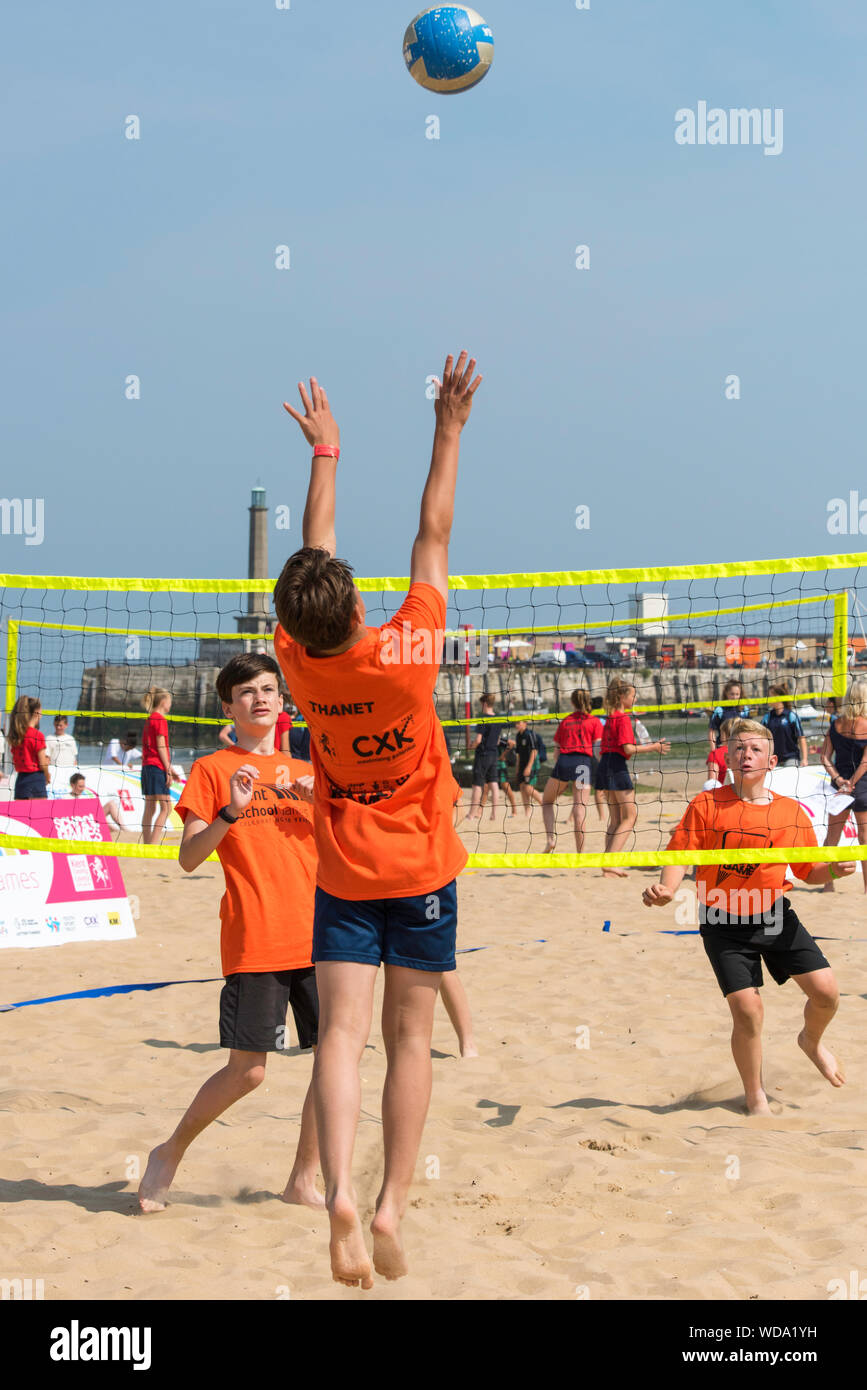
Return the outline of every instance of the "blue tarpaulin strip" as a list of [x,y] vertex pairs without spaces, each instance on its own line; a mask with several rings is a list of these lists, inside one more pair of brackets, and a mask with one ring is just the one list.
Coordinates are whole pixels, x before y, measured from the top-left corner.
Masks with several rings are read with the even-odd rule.
[[223,977],[213,977],[205,979],[126,984],[101,987],[52,996],[21,1001],[11,1007],[16,1008],[75,999],[94,998],[128,993],[141,990],[148,991],[181,984],[221,982]]

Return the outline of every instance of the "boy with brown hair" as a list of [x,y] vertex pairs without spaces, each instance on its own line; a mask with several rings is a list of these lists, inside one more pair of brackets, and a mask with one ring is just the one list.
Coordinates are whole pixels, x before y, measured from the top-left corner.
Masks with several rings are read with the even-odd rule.
[[[228,1064],[205,1082],[169,1139],[152,1150],[137,1196],[143,1213],[162,1210],[177,1168],[190,1143],[224,1111],[263,1082],[268,1052],[285,1051],[287,1005],[291,1005],[302,1050],[317,1043],[318,1003],[311,953],[316,857],[313,827],[311,766],[275,749],[275,730],[282,705],[279,670],[272,656],[249,652],[233,658],[217,675],[217,689],[225,716],[233,722],[239,742],[195,761],[176,810],[185,822],[178,862],[190,874],[215,851],[224,870],[226,891],[221,903],[221,959],[225,982],[220,999],[220,1044],[229,1050]],[[304,1101],[296,1158],[282,1199],[320,1209],[325,1202],[314,1186],[319,1154],[311,1086]]]
[[380,963],[385,965],[382,1031],[388,1063],[382,1102],[384,1173],[372,1224],[374,1268],[389,1280],[407,1273],[400,1229],[430,1099],[432,1015],[442,973],[455,970],[456,878],[468,856],[452,824],[456,785],[433,699],[444,636],[448,588],[448,548],[453,518],[460,440],[481,377],[472,380],[476,361],[462,352],[456,364],[450,354],[438,387],[433,449],[412,556],[409,594],[392,620],[381,628],[366,627],[364,603],[347,564],[335,558],[335,485],[340,436],[325,393],[315,378],[299,389],[305,414],[284,405],[314,449],[300,551],[289,557],[275,588],[275,652],[297,705],[309,725],[315,778],[316,835],[319,854],[313,948],[321,1005],[321,1036],[314,1069],[314,1088],[331,1236],[332,1275],[340,1283],[370,1288],[373,1283],[352,1185],[351,1162],[361,1103],[359,1064],[370,1030],[375,980]]
[[[807,997],[798,1045],[833,1087],[843,1086],[845,1078],[833,1055],[820,1040],[836,1011],[840,994],[830,965],[782,893],[789,883],[787,863],[697,865],[696,872],[700,930],[703,944],[733,1018],[732,1054],[744,1085],[748,1114],[771,1114],[762,1079],[762,962],[778,985],[792,977]],[[757,720],[736,720],[729,736],[728,760],[734,783],[701,793],[692,800],[668,844],[668,850],[700,850],[816,846],[815,835],[806,812],[795,799],[777,795],[765,787],[766,774],[776,765],[771,732]],[[648,908],[671,903],[688,866],[666,864],[657,883],[645,890],[641,898]],[[806,883],[819,885],[855,871],[855,863],[798,863],[790,870]]]

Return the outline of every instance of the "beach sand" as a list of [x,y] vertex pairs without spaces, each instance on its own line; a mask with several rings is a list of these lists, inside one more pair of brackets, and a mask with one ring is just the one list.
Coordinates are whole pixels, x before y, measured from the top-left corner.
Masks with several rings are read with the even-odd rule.
[[[5,1277],[43,1278],[46,1299],[74,1299],[826,1299],[828,1282],[867,1269],[867,1196],[862,1083],[867,1015],[867,906],[859,874],[830,895],[795,886],[791,900],[835,967],[844,997],[827,1039],[848,1072],[847,1088],[832,1090],[795,1045],[804,1000],[795,985],[765,987],[765,1077],[774,1117],[747,1119],[729,1047],[729,1015],[697,936],[677,936],[673,910],[650,912],[639,899],[654,871],[632,870],[626,880],[552,869],[540,872],[470,871],[460,879],[460,945],[459,968],[473,1008],[480,1058],[461,1061],[446,1013],[439,1005],[433,1040],[434,1090],[405,1224],[410,1276],[363,1293],[330,1280],[326,1217],[279,1201],[291,1164],[313,1057],[295,1051],[269,1059],[266,1082],[194,1143],[179,1171],[166,1212],[142,1217],[133,1196],[150,1147],[168,1135],[198,1087],[225,1057],[217,1043],[219,981],[31,1007],[0,1015],[4,1147],[0,1185],[0,1239]],[[137,940],[2,952],[2,998],[10,1002],[109,984],[217,977],[220,870],[210,863],[188,877],[172,863],[123,862],[127,888],[140,902]],[[368,1222],[380,1177],[383,1048],[376,1020],[362,1066],[363,1098],[354,1172],[363,1216]],[[644,833],[658,845],[654,814],[676,818],[679,805],[652,806],[643,809]],[[507,826],[518,850],[529,837],[522,820]]]

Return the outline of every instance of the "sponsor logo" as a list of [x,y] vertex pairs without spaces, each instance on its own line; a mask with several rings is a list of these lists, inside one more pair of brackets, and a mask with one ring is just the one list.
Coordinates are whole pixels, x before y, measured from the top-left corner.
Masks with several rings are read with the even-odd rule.
[[359,735],[352,742],[353,751],[361,758],[377,758],[385,754],[398,754],[405,748],[414,746],[414,738],[406,732],[413,716],[409,715],[400,727],[395,727],[382,733],[365,734]]
[[107,914],[109,926],[121,926],[121,918],[119,913],[111,911]]
[[60,921],[57,917],[51,916],[45,918],[45,924],[51,932],[59,932],[60,928]]

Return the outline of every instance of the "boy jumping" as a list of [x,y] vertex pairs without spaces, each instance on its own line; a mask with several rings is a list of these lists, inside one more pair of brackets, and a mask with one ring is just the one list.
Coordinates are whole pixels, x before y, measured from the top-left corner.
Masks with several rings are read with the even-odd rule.
[[313,947],[321,1005],[321,1037],[314,1068],[314,1093],[331,1231],[332,1274],[336,1282],[370,1288],[373,1282],[356,1205],[350,1169],[361,1101],[359,1063],[369,1034],[377,969],[385,964],[382,1033],[388,1062],[382,1102],[384,1173],[372,1224],[374,1268],[389,1280],[407,1273],[400,1228],[430,1099],[432,1020],[442,971],[455,971],[456,879],[468,856],[452,825],[456,785],[433,699],[442,646],[448,587],[448,549],[453,517],[460,439],[480,379],[464,351],[456,364],[449,355],[438,391],[433,449],[412,556],[409,594],[392,620],[381,628],[366,627],[364,605],[348,564],[335,558],[335,483],[340,434],[324,391],[312,377],[310,394],[298,383],[305,414],[284,406],[314,448],[301,549],[289,558],[275,588],[275,650],[296,703],[309,725],[315,778],[316,838],[319,853]]
[[[763,984],[762,961],[778,985],[792,977],[807,997],[798,1044],[831,1085],[841,1087],[845,1080],[839,1065],[820,1039],[836,1011],[840,994],[829,963],[782,893],[789,882],[786,863],[737,864],[698,865],[696,872],[701,939],[733,1018],[732,1052],[745,1089],[748,1114],[771,1114],[762,1079],[761,1032],[764,1012],[759,990]],[[670,850],[817,846],[810,819],[796,800],[773,793],[764,786],[767,772],[777,764],[770,730],[755,720],[738,719],[729,735],[728,760],[734,783],[698,794],[691,802],[668,844]],[[641,898],[647,907],[668,905],[681,883],[686,866],[664,866],[660,882],[645,890]],[[792,864],[792,872],[807,883],[819,885],[855,871],[856,863],[802,863]]]
[[[142,1212],[162,1211],[179,1163],[191,1141],[233,1104],[263,1082],[268,1052],[285,1050],[287,1004],[291,1005],[302,1049],[317,1043],[318,1001],[311,955],[316,856],[313,828],[311,766],[275,750],[275,729],[282,706],[278,664],[268,655],[250,653],[236,656],[220,671],[216,682],[225,717],[234,722],[238,743],[195,761],[177,807],[185,825],[178,859],[185,872],[192,872],[215,850],[224,870],[226,889],[220,908],[222,969],[226,980],[220,999],[220,1044],[229,1050],[228,1064],[204,1083],[170,1138],[152,1150],[138,1194]],[[319,1154],[311,1086],[304,1101],[298,1149],[282,1200],[322,1209],[325,1202],[314,1186]]]

